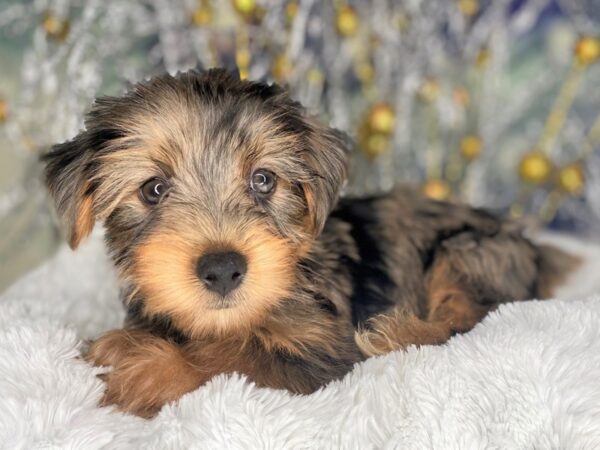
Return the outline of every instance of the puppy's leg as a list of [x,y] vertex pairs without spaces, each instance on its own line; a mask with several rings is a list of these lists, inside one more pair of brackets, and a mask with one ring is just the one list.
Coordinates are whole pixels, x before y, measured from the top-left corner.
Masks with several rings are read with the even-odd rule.
[[149,334],[145,331],[134,329],[117,329],[105,333],[99,338],[91,343],[85,355],[85,359],[92,364],[96,366],[116,366],[128,355],[130,351],[137,342],[141,342]]
[[537,296],[543,299],[552,298],[555,294],[555,289],[563,283],[571,273],[580,267],[583,262],[582,258],[564,251],[551,245],[542,245],[537,246],[539,257],[538,255],[539,276],[537,286]]
[[164,404],[179,399],[182,395],[195,389],[205,382],[206,377],[189,362],[181,348],[166,340],[141,330],[123,330],[109,331],[92,344],[86,356],[87,360],[95,365],[111,365],[113,369],[102,377],[107,385],[102,405],[115,404],[123,411],[149,418],[155,415]]
[[446,323],[452,333],[469,331],[480,321],[495,304],[491,304],[486,307],[478,303],[476,295],[462,280],[461,276],[449,264],[439,262],[432,272],[432,279],[429,291],[429,311],[427,320],[432,323]]
[[374,356],[405,348],[411,345],[433,345],[445,343],[450,336],[450,328],[446,322],[431,323],[421,320],[415,315],[400,308],[396,308],[390,312],[372,317],[367,323],[367,328],[358,330],[355,334],[355,340],[362,353],[366,356]]
[[428,274],[428,285],[429,299],[427,320],[433,322],[443,322],[448,324],[454,332],[465,332],[474,327],[489,311],[506,302],[535,298],[538,273],[536,248],[528,241],[518,234],[500,232],[491,236],[482,236],[474,232],[465,232],[444,242],[437,252],[432,266]]

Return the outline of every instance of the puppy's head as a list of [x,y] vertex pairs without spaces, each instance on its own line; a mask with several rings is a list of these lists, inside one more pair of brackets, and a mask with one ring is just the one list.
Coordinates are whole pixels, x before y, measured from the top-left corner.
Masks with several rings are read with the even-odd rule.
[[107,241],[120,274],[134,295],[132,299],[147,317],[167,315],[178,329],[190,336],[238,332],[259,324],[271,309],[286,299],[294,280],[294,264],[307,252],[335,203],[346,172],[347,150],[342,134],[307,117],[301,107],[276,85],[242,81],[218,69],[202,73],[191,71],[174,77],[166,75],[138,85],[122,98],[99,98],[86,118],[85,130],[68,142],[57,145],[45,156],[47,184],[73,249],[90,232],[97,218],[105,222]]

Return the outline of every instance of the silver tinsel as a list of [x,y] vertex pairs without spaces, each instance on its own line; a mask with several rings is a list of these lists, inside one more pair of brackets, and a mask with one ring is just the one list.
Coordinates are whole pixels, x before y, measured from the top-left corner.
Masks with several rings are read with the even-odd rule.
[[[9,152],[26,167],[18,181],[0,191],[0,230],[9,230],[10,242],[0,239],[0,260],[4,265],[29,239],[21,224],[40,229],[50,228],[36,156],[54,144],[74,136],[82,125],[82,116],[96,94],[120,94],[129,83],[166,71],[171,73],[197,66],[233,65],[241,45],[247,45],[251,57],[247,72],[251,79],[272,79],[279,60],[286,66],[283,81],[307,108],[357,138],[361,121],[372,103],[387,102],[396,114],[390,149],[373,159],[357,149],[347,193],[356,194],[386,190],[399,180],[419,182],[431,177],[429,165],[447,166],[457,154],[461,136],[474,133],[483,141],[483,156],[467,166],[456,194],[476,205],[500,210],[509,208],[518,196],[521,185],[516,168],[519,158],[536,144],[559,87],[568,72],[577,36],[599,32],[598,0],[558,2],[562,12],[546,23],[539,22],[552,0],[524,0],[516,9],[514,0],[479,0],[475,14],[464,14],[459,1],[411,0],[357,0],[348,2],[358,16],[358,33],[347,38],[335,29],[342,1],[297,0],[295,14],[289,17],[289,0],[256,1],[261,14],[255,18],[242,17],[229,1],[155,0],[104,1],[100,0],[50,0],[0,1],[0,35],[5,43],[27,41],[19,61],[20,75],[15,79],[0,78],[0,94],[11,107],[6,122],[0,125],[0,152]],[[558,165],[578,158],[589,130],[600,111],[600,63],[588,68],[573,108],[550,154]],[[600,170],[597,158],[586,161],[586,190],[581,198],[572,198],[561,204],[559,215],[569,217],[578,229],[600,232]],[[51,36],[42,24],[48,15],[69,25],[65,36]],[[426,105],[418,95],[426,80],[434,80],[440,89],[436,100]],[[198,8],[209,8],[213,14],[208,24],[194,24],[193,17]],[[457,103],[453,96],[458,87],[469,91],[469,106]],[[357,64],[373,68],[373,81],[360,80]],[[483,51],[491,53],[488,63],[478,67],[477,60]]]

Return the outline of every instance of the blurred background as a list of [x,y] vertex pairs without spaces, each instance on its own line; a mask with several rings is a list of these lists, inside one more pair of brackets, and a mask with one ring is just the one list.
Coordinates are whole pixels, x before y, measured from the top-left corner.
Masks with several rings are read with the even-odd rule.
[[398,181],[417,182],[429,196],[439,199],[455,198],[518,217],[532,215],[549,227],[598,239],[600,231],[600,0],[121,0],[0,0],[0,292],[19,276],[49,257],[61,242],[40,178],[39,156],[53,144],[73,137],[82,126],[82,117],[95,95],[123,93],[129,83],[166,71],[173,73],[199,65],[238,67],[242,78],[273,80],[286,85],[309,110],[349,133],[357,142],[347,195],[384,191]]

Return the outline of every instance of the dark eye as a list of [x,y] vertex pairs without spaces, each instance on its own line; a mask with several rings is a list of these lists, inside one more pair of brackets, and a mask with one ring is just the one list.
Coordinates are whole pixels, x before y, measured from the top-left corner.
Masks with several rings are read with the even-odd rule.
[[154,205],[158,204],[161,199],[166,193],[168,190],[168,183],[164,180],[160,178],[152,178],[143,184],[140,189],[140,196],[144,202],[150,205]]
[[258,169],[253,173],[251,178],[250,185],[251,189],[258,194],[263,195],[271,194],[275,190],[276,180],[275,174],[268,170],[264,169]]

